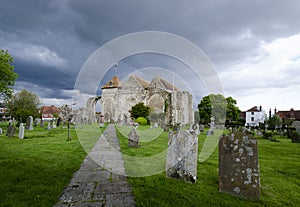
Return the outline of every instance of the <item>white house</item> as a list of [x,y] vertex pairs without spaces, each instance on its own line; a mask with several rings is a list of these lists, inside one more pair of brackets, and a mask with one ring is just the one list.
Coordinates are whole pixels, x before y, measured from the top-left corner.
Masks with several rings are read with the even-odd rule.
[[251,127],[259,126],[259,123],[264,123],[264,122],[266,119],[266,114],[264,110],[263,111],[261,105],[259,108],[256,106],[253,107],[245,112],[245,117],[246,119],[245,126],[253,126]]

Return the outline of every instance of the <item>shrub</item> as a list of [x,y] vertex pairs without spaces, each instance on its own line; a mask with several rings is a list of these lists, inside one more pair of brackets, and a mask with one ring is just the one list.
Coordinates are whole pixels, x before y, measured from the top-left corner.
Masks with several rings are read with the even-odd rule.
[[147,119],[143,117],[138,117],[135,121],[141,125],[147,125]]
[[263,136],[265,140],[266,139],[271,140],[273,139],[273,135],[272,132],[265,132]]

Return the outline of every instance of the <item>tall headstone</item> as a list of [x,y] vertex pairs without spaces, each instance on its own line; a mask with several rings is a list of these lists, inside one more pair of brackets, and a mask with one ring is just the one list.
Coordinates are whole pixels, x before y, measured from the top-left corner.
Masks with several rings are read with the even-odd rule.
[[56,121],[54,120],[52,120],[52,128],[56,128]]
[[133,127],[132,128],[128,135],[128,146],[131,147],[139,147],[139,134],[136,129],[137,128]]
[[47,130],[50,130],[51,129],[50,120],[48,123]]
[[24,128],[23,123],[20,123],[19,130],[19,137],[20,139],[24,139]]
[[6,136],[10,137],[14,137],[16,131],[16,127],[12,125],[9,125],[7,131]]
[[33,130],[33,117],[31,116],[29,116],[26,121],[26,130]]
[[197,166],[198,144],[198,136],[194,133],[192,134],[188,131],[183,131],[181,130],[177,133],[171,133],[169,136],[168,148],[167,153],[166,172],[166,176],[169,177],[178,179],[194,183],[196,182],[197,174]]
[[258,158],[258,151],[257,142],[254,136],[239,132],[227,135],[222,135],[219,142],[219,191],[231,194],[237,196],[245,198],[254,199],[260,199],[260,178]]
[[41,120],[40,125],[40,127],[44,127],[44,120]]

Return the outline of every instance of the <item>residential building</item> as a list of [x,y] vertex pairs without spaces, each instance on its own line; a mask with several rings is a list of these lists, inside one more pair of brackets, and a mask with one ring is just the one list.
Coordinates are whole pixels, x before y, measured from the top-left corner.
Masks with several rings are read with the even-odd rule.
[[261,105],[259,108],[256,106],[255,106],[250,109],[244,112],[245,114],[245,126],[249,126],[254,127],[259,126],[259,123],[264,123],[266,119],[266,114],[264,110],[263,111]]
[[40,111],[41,117],[42,120],[46,121],[53,120],[55,118],[55,114],[59,115],[60,113],[60,109],[56,107],[53,105],[49,106],[45,106],[41,107]]

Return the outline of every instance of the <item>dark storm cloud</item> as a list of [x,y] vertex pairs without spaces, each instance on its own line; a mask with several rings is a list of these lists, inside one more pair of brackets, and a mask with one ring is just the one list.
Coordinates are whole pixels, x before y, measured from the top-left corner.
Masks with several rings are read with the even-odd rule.
[[10,0],[1,2],[0,13],[0,41],[1,49],[8,49],[16,59],[15,67],[20,77],[18,81],[35,83],[46,89],[47,95],[39,94],[43,97],[54,98],[67,96],[65,92],[58,92],[72,88],[77,74],[86,60],[98,47],[115,38],[129,33],[150,30],[169,32],[182,36],[195,43],[206,52],[216,66],[218,71],[225,70],[222,66],[243,60],[259,53],[258,48],[262,41],[269,42],[279,37],[285,37],[300,32],[300,23],[299,19],[300,1],[262,1],[256,0],[248,1],[226,0],[203,1],[195,0],[188,1],[170,0],[154,0],[150,1],[132,0],[123,1],[111,0],[107,1],[101,0],[25,0]]

